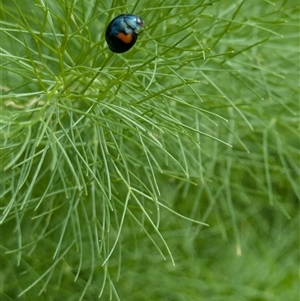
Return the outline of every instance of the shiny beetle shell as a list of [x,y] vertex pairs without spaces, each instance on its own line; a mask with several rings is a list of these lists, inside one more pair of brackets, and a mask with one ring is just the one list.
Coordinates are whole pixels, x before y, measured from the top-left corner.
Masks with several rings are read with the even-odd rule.
[[132,48],[132,47],[136,42],[138,35],[139,31],[144,27],[144,23],[140,16],[129,14],[121,14],[112,20],[107,27],[105,37],[110,50],[116,53],[122,53],[127,51]]

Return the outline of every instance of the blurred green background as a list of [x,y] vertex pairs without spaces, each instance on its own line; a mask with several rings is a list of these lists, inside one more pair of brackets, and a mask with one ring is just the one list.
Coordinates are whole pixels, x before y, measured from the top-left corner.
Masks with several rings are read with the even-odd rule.
[[[190,301],[195,300],[232,301],[299,300],[299,295],[299,72],[299,0],[264,1],[260,0],[180,1],[59,1],[40,0],[19,2],[3,0],[0,7],[1,35],[1,242],[0,300],[122,300]],[[111,53],[107,48],[104,37],[105,29],[111,19],[121,13],[136,13],[144,19],[146,26],[133,49],[121,55]]]

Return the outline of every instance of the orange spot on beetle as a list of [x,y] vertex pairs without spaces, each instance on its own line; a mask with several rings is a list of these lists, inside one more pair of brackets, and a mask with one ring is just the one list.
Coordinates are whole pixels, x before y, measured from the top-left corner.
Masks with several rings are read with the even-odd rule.
[[132,34],[125,34],[121,32],[116,36],[120,39],[120,40],[127,44],[128,44],[132,41],[133,37]]

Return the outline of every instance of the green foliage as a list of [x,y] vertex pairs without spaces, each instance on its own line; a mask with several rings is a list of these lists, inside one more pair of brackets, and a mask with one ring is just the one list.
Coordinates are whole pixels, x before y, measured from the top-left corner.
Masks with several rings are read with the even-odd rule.
[[[214,1],[128,1],[70,1],[62,0],[6,1],[1,4],[1,204],[1,276],[0,291],[4,300],[54,300],[97,300],[158,300],[297,300],[297,268],[295,264],[299,258],[299,132],[299,1],[224,0]],[[136,13],[144,19],[146,27],[133,48],[122,55],[111,53],[107,48],[104,36],[106,26],[114,16],[125,12]]]

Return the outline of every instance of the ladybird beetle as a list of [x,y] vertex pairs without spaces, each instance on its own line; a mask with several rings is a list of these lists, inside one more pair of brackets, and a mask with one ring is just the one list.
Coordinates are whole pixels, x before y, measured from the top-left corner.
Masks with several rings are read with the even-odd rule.
[[131,14],[121,14],[112,20],[107,27],[105,37],[110,50],[116,53],[122,53],[128,51],[136,42],[138,35],[139,30],[144,27],[144,21],[139,16]]

